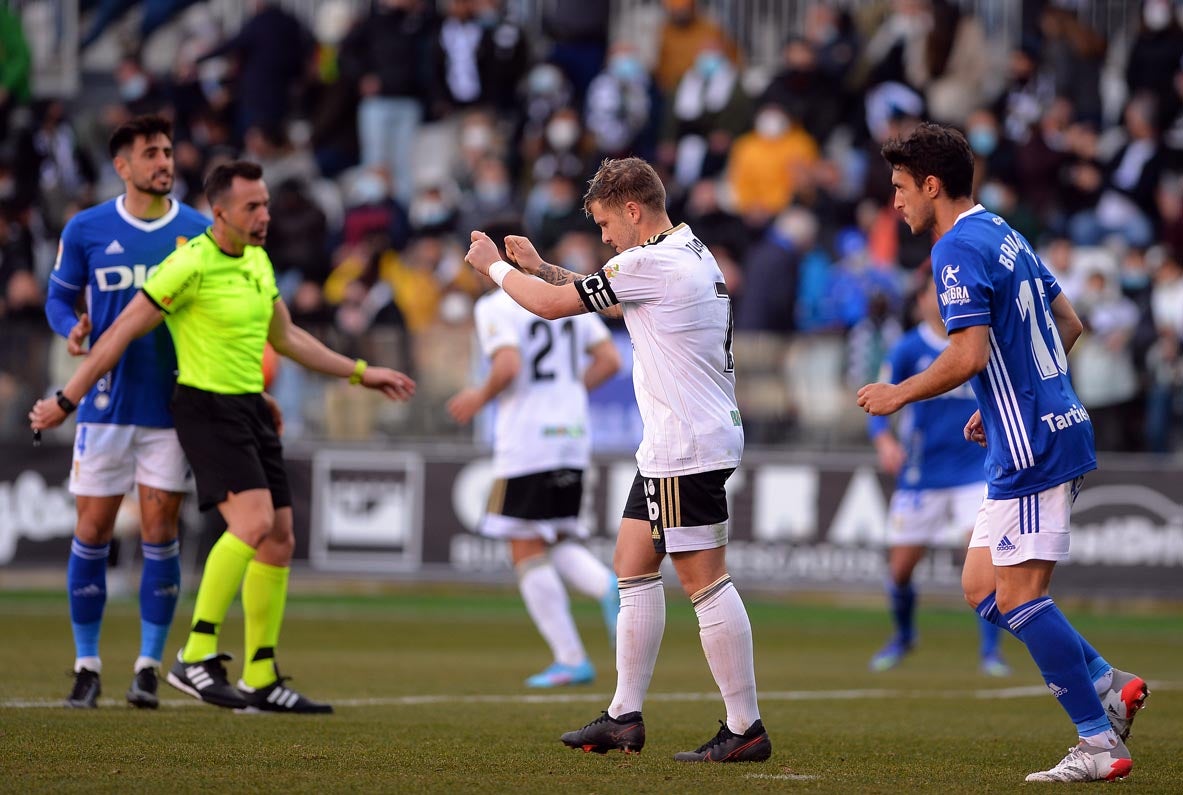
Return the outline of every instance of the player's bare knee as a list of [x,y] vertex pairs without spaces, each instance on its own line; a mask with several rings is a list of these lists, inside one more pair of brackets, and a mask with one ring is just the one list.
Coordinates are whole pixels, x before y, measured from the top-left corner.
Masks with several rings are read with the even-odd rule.
[[114,531],[114,525],[97,522],[80,517],[75,527],[75,535],[81,542],[90,546],[102,546],[107,544],[111,541]]
[[171,521],[162,519],[157,521],[145,521],[142,526],[141,533],[142,540],[146,543],[157,545],[170,543],[178,537],[178,526],[175,520]]
[[256,549],[265,541],[270,541],[274,530],[274,511],[260,511],[258,515],[253,515],[239,519],[231,529],[234,534]]

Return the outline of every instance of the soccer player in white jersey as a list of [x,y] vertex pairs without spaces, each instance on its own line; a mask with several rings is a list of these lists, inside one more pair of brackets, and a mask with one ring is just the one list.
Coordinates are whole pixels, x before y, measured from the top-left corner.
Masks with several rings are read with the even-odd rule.
[[921,124],[906,138],[887,141],[882,154],[892,166],[895,206],[914,234],[933,233],[932,270],[950,345],[924,370],[898,384],[874,383],[859,390],[858,403],[870,415],[889,415],[911,403],[929,398],[971,381],[979,409],[969,417],[962,435],[987,447],[987,494],[979,513],[962,575],[966,598],[984,618],[1013,633],[1026,646],[1051,691],[1075,725],[1079,741],[1055,767],[1028,775],[1027,781],[1108,781],[1127,776],[1133,764],[1125,743],[1133,719],[1149,694],[1144,679],[1113,668],[1071,625],[1048,594],[1055,563],[1068,557],[1070,508],[1085,473],[1096,468],[1091,421],[1072,388],[1066,355],[1083,329],[1071,304],[1029,243],[1001,218],[972,202],[973,155],[962,133],[936,124]]
[[622,362],[606,326],[596,314],[545,321],[520,306],[499,289],[478,299],[474,309],[477,338],[490,367],[481,384],[458,392],[446,405],[455,421],[467,424],[486,404],[495,403],[494,480],[480,532],[488,537],[507,539],[525,608],[553,654],[552,665],[525,680],[528,687],[546,688],[591,683],[596,676],[574,621],[564,584],[599,601],[613,644],[620,602],[616,576],[580,542],[588,536],[587,525],[580,520],[584,471],[590,463],[591,444],[587,394],[619,371]]
[[[191,484],[187,462],[178,441],[168,404],[175,384],[176,359],[169,333],[163,327],[131,344],[126,354],[80,402],[69,488],[76,500],[77,522],[67,570],[70,611],[75,645],[74,686],[65,703],[71,707],[94,708],[101,690],[99,638],[106,597],[106,567],[115,523],[124,495],[138,485],[143,558],[140,594],[141,647],[127,701],[138,708],[157,707],[157,671],[179,594],[178,514],[183,496]],[[110,136],[109,149],[115,169],[125,184],[125,194],[75,215],[63,230],[58,258],[50,277],[46,311],[51,327],[67,340],[70,354],[81,355],[105,333],[159,263],[189,238],[202,234],[209,219],[169,195],[175,181],[170,122],[162,117],[144,115],[122,125]],[[80,316],[74,308],[82,296],[86,305]]]
[[674,227],[667,216],[665,189],[653,168],[638,157],[604,161],[585,194],[584,207],[600,229],[603,242],[619,252],[603,268],[586,277],[543,262],[528,239],[508,236],[505,251],[522,271],[501,260],[496,246],[483,232],[473,231],[467,262],[496,281],[513,300],[543,318],[561,318],[592,311],[623,317],[634,347],[634,385],[644,429],[637,457],[638,471],[623,514],[614,557],[621,602],[617,636],[617,688],[607,711],[583,728],[561,735],[563,744],[588,751],[640,752],[646,740],[641,708],[653,672],[665,624],[665,596],[659,566],[667,554],[698,616],[702,646],[726,707],[726,718],[716,736],[696,750],[675,754],[678,761],[723,762],[768,760],[772,750],[757,705],[751,626],[743,603],[727,574],[725,556],[728,531],[725,483],[741,459],[744,437],[734,391],[731,305],[724,279],[712,254],[684,223]]
[[[896,667],[917,642],[914,627],[916,592],[913,582],[914,571],[930,547],[964,546],[973,528],[985,489],[984,450],[961,439],[961,428],[976,406],[972,389],[968,383],[928,400],[906,406],[894,431],[887,417],[873,416],[868,419],[868,431],[877,452],[882,469],[898,477],[888,514],[888,597],[895,633],[870,661],[870,670],[881,673]],[[889,353],[880,376],[883,381],[897,383],[926,368],[949,344],[937,303],[936,291],[927,269],[920,276],[916,299],[917,326],[904,335]],[[989,676],[1004,676],[1010,673],[998,650],[1000,627],[978,616],[980,636],[980,670]]]

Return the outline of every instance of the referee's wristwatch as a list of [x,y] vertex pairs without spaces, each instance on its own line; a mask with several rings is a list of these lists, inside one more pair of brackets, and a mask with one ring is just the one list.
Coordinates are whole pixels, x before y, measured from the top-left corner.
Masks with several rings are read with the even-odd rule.
[[68,415],[75,411],[77,409],[77,405],[66,396],[61,389],[56,392],[56,400],[60,408]]

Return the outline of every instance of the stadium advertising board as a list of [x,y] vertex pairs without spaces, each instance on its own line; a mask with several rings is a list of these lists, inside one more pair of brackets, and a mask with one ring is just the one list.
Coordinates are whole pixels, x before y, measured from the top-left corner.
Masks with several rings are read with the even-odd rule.
[[[318,569],[344,574],[497,580],[512,576],[504,544],[474,535],[492,477],[488,452],[467,446],[404,447],[392,452],[293,445],[288,454],[295,501],[297,558]],[[884,578],[885,513],[892,485],[875,470],[871,455],[804,455],[751,450],[729,484],[733,525],[728,568],[738,580],[773,587],[879,590]],[[1096,591],[1110,596],[1183,596],[1183,471],[1157,458],[1103,458],[1101,469],[1089,475],[1073,512],[1072,561],[1056,571],[1057,591]],[[66,559],[74,522],[73,505],[64,483],[71,455],[68,447],[0,448],[0,566],[60,564]],[[588,473],[584,517],[594,532],[590,545],[602,558],[610,560],[613,536],[636,465],[626,456],[601,456]],[[953,550],[936,552],[917,572],[925,587],[955,592],[959,586],[960,555]],[[187,527],[184,543],[197,550]]]

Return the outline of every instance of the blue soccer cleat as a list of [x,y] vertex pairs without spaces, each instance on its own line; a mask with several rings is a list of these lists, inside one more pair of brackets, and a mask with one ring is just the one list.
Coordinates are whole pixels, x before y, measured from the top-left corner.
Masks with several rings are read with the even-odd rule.
[[869,667],[872,672],[885,672],[898,666],[902,660],[912,649],[913,645],[911,641],[903,641],[897,637],[893,638],[870,659]]
[[596,671],[590,662],[586,660],[576,665],[568,665],[556,662],[543,671],[527,678],[525,682],[527,687],[540,688],[551,688],[572,685],[588,684],[594,681]]
[[609,639],[610,647],[614,649],[616,645],[617,624],[620,607],[620,598],[618,580],[613,573],[607,591],[601,599],[601,608]]

